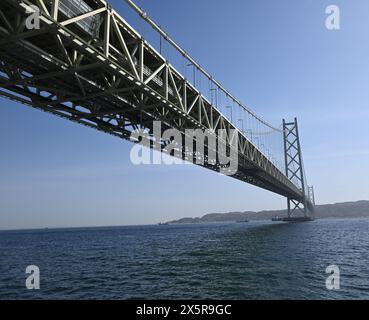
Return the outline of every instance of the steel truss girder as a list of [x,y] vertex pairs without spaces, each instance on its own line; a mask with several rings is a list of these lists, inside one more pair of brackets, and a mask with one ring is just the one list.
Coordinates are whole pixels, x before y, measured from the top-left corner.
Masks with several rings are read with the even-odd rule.
[[[231,130],[236,130],[239,143],[239,172],[233,177],[298,201],[303,200],[303,193],[265,155],[192,85],[149,44],[114,10],[103,0],[88,1],[93,11],[72,19],[63,16],[59,9],[59,1],[27,0],[1,0],[0,11],[7,11],[7,22],[0,18],[0,44],[8,44],[0,47],[0,60],[3,64],[0,81],[0,94],[6,97],[34,107],[128,140],[130,133],[139,128],[151,129],[152,121],[158,120],[164,122],[164,128],[176,128],[184,134],[184,129],[227,130],[227,139],[231,140]],[[23,30],[21,26],[27,16],[25,12],[32,4],[41,8],[41,30]],[[103,20],[100,38],[94,38],[77,26],[81,20],[97,15]],[[208,169],[219,171],[219,165],[204,164]],[[14,74],[7,73],[5,69],[11,70]]]

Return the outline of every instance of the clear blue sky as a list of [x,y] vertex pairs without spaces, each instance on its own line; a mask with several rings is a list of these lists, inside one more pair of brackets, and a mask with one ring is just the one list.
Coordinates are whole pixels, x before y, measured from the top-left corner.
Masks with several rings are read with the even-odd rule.
[[[202,64],[238,97],[271,123],[279,125],[283,117],[290,119],[297,116],[299,120],[306,169],[309,183],[315,184],[317,203],[329,203],[364,199],[369,200],[369,2],[365,0],[348,1],[290,0],[227,1],[199,0],[174,1],[170,0],[136,1]],[[146,224],[188,216],[197,216],[212,212],[276,209],[285,207],[285,199],[268,192],[194,166],[132,166],[128,157],[132,144],[24,106],[0,99],[0,229],[13,228]],[[341,31],[328,31],[325,27],[325,7],[331,4],[337,4],[341,10]],[[110,1],[134,26],[137,20],[131,10],[120,0]],[[137,29],[148,33],[149,27],[140,22]]]

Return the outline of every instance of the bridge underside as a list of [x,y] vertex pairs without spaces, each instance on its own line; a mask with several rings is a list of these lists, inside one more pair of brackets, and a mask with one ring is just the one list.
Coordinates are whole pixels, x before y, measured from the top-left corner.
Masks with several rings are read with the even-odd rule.
[[[237,130],[239,171],[232,177],[298,201],[304,202],[303,193],[265,156],[216,108],[113,10],[100,0],[86,1],[94,14],[80,20],[76,20],[63,13],[56,0],[53,5],[41,0],[30,1],[0,0],[0,95],[4,97],[130,141],[132,131],[143,128],[153,134],[153,121],[161,121],[163,130],[174,128],[184,133],[184,129],[227,130],[227,142],[231,139],[231,130]],[[40,29],[30,30],[25,29],[25,20],[30,15],[25,12],[33,4],[39,6],[42,14]],[[81,23],[94,16],[99,17],[99,27],[92,32]],[[214,171],[220,171],[220,163],[206,163],[202,166]],[[165,141],[161,141],[162,147],[165,147]]]

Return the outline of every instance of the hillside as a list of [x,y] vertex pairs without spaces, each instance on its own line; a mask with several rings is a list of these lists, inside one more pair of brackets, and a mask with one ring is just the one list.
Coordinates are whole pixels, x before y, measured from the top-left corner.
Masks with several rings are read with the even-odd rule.
[[[178,220],[167,222],[171,224],[200,223],[221,222],[227,222],[247,220],[253,221],[258,220],[269,220],[277,216],[282,217],[286,217],[286,210],[277,210],[275,211],[268,211],[254,212],[250,211],[242,212],[216,213],[207,214],[200,218],[183,218]],[[369,201],[359,201],[355,202],[349,202],[332,204],[320,205],[316,205],[315,219],[331,218],[360,218],[365,217],[369,218]]]

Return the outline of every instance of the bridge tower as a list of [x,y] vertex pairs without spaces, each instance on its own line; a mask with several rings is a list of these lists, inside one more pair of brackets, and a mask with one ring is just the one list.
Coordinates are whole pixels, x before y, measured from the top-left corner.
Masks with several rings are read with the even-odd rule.
[[303,198],[299,200],[293,199],[288,197],[287,199],[288,221],[308,220],[312,220],[312,214],[314,210],[314,191],[313,187],[309,187],[306,182],[304,167],[300,142],[297,118],[295,118],[293,122],[287,122],[283,120],[284,149],[285,155],[285,169],[287,178],[293,182],[302,191]]

